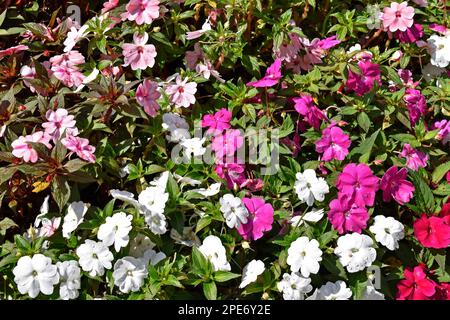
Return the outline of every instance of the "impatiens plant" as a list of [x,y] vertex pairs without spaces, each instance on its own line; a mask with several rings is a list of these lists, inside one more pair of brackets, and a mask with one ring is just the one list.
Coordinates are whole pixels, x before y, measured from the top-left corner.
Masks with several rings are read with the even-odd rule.
[[[156,299],[415,300],[450,300],[450,155],[450,7],[446,1],[357,1],[167,0],[50,1],[25,0],[0,3],[0,276],[0,299]],[[81,6],[70,16],[74,4]]]

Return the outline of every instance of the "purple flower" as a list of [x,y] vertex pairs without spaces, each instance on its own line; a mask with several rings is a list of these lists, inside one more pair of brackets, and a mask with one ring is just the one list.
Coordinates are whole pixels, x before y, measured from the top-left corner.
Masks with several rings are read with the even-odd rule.
[[434,123],[433,128],[435,129],[439,129],[437,136],[436,134],[436,139],[441,140],[444,145],[448,143],[450,140],[450,121],[446,120],[442,120]]
[[402,205],[409,202],[413,195],[415,189],[413,184],[406,180],[407,174],[407,169],[403,168],[399,170],[396,166],[391,166],[385,173],[381,181],[380,187],[383,192],[383,201],[388,202],[393,198],[396,202]]

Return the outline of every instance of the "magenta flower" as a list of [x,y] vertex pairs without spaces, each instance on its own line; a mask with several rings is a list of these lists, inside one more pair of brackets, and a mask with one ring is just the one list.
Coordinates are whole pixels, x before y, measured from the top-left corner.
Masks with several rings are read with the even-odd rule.
[[159,0],[130,0],[126,7],[127,12],[123,13],[120,17],[124,20],[128,19],[130,21],[135,21],[137,25],[142,25],[143,23],[147,24],[151,24],[154,20],[158,18],[160,13],[159,10],[159,4],[160,4]]
[[41,143],[45,145],[49,149],[53,148],[52,147],[49,142],[50,140],[50,136],[41,130],[30,135],[22,136],[18,138],[12,142],[11,147],[13,148],[12,153],[15,157],[19,158],[23,158],[23,162],[29,162],[34,163],[38,161],[39,157],[37,151],[32,148],[27,142]]
[[393,166],[387,170],[382,178],[380,186],[381,190],[383,190],[383,201],[388,202],[393,198],[396,202],[402,205],[409,202],[413,195],[415,189],[414,185],[410,182],[406,180],[407,174],[407,169],[403,168],[399,170],[396,166]]
[[69,150],[76,153],[78,157],[86,161],[93,163],[97,160],[94,154],[96,147],[89,145],[89,140],[84,138],[76,137],[69,135],[62,139],[61,138],[61,143]]
[[227,180],[227,185],[229,189],[234,189],[236,185],[238,187],[242,185],[246,180],[245,173],[244,175],[245,168],[244,164],[236,163],[224,163],[220,162],[216,164],[214,169],[218,176],[223,179]]
[[241,224],[238,230],[239,234],[246,240],[256,240],[262,237],[264,232],[272,230],[273,217],[274,211],[272,206],[264,201],[263,199],[258,197],[252,198],[243,198],[242,200],[250,214],[248,218],[248,222],[245,224]]
[[147,33],[140,35],[136,32],[133,37],[133,44],[126,43],[122,45],[123,52],[124,58],[124,66],[131,65],[132,70],[137,70],[139,69],[144,70],[148,67],[153,67],[155,63],[155,58],[157,54],[155,46],[151,44],[147,45],[147,42],[149,37]]
[[343,171],[338,175],[336,186],[338,188],[339,192],[347,195],[351,197],[358,206],[373,206],[376,192],[379,188],[379,179],[375,176],[367,165],[363,163],[358,164],[350,163],[344,167]]
[[222,131],[230,128],[230,124],[229,123],[231,119],[232,113],[226,109],[222,108],[213,115],[208,114],[204,116],[201,122],[201,126],[205,128],[205,127],[210,129],[207,130],[207,134],[220,134]]
[[244,138],[241,134],[240,130],[236,129],[225,130],[225,133],[217,135],[213,138],[211,146],[215,153],[217,159],[221,160],[225,156],[233,156],[237,149],[239,149],[243,144]]
[[257,81],[251,82],[249,82],[245,85],[249,86],[258,87],[271,87],[277,84],[280,79],[282,78],[281,69],[281,59],[277,58],[274,62],[266,71],[265,76],[261,79]]
[[181,76],[177,76],[176,83],[168,86],[165,91],[170,97],[170,101],[176,105],[176,106],[181,107],[188,108],[190,105],[195,103],[196,99],[195,98],[195,94],[197,90],[197,83],[193,82],[187,82],[189,78],[182,80]]
[[414,25],[403,32],[399,31],[396,31],[394,35],[400,42],[405,43],[414,43],[419,40],[421,39],[424,34],[422,25],[418,24],[414,24]]
[[303,115],[304,119],[309,125],[313,127],[317,130],[319,129],[322,122],[326,117],[324,113],[317,107],[311,95],[307,94],[302,94],[297,98],[293,98],[294,103],[295,103],[294,107],[299,114]]
[[408,88],[403,98],[406,103],[408,109],[411,125],[415,125],[418,121],[420,117],[425,115],[427,110],[426,105],[426,100],[419,90]]
[[444,145],[448,143],[450,140],[450,121],[446,120],[440,120],[442,121],[437,121],[433,124],[433,128],[436,130],[437,129],[439,130],[437,136],[436,134],[436,139],[439,140],[441,140]]
[[46,117],[48,122],[43,123],[42,126],[47,134],[51,136],[54,142],[59,139],[64,132],[68,129],[74,129],[76,122],[73,115],[69,115],[66,109],[60,108],[54,111],[52,110],[47,110]]
[[356,92],[357,95],[361,96],[368,92],[372,90],[376,81],[381,86],[381,73],[379,65],[368,61],[362,60],[358,62],[359,69],[360,67],[361,74],[358,74],[349,69],[348,73],[348,77],[346,85],[348,90]]
[[433,31],[437,32],[443,35],[445,35],[449,32],[450,28],[449,30],[446,26],[433,23],[429,25],[429,29]]
[[157,115],[157,111],[160,107],[156,101],[161,95],[158,89],[158,85],[156,82],[146,79],[138,87],[136,91],[136,99],[139,104],[144,108],[144,110],[149,116],[154,117]]
[[346,155],[349,153],[348,148],[350,147],[351,143],[349,136],[343,132],[343,130],[334,124],[332,124],[323,130],[322,134],[322,138],[316,142],[316,151],[319,153],[323,153],[321,160],[324,161],[330,161],[334,159],[341,161],[345,159]]
[[369,218],[367,210],[364,206],[360,206],[353,202],[351,198],[347,195],[339,193],[338,198],[331,201],[329,207],[330,205],[330,210],[328,213],[328,218],[331,223],[336,230],[341,234],[348,232],[354,232],[361,233],[361,231],[367,227],[367,222]]
[[427,154],[421,151],[415,149],[410,146],[410,144],[405,143],[403,146],[402,152],[398,155],[401,157],[406,158],[406,166],[410,169],[416,171],[417,171],[419,167],[423,167],[423,168],[427,166],[428,156]]
[[385,7],[381,18],[383,22],[383,26],[385,30],[389,30],[390,32],[394,32],[398,30],[405,31],[413,25],[414,9],[413,7],[408,6],[407,1],[400,3],[395,2],[391,2],[390,7]]

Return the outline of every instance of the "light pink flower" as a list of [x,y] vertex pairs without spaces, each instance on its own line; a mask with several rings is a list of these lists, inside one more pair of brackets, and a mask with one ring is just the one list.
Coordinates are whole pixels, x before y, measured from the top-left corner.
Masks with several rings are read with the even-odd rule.
[[17,45],[19,46],[15,46],[2,50],[0,50],[0,59],[1,59],[6,56],[10,56],[17,53],[24,51],[29,49],[29,47],[25,45]]
[[85,63],[85,59],[83,55],[79,52],[76,50],[72,50],[68,52],[61,55],[53,56],[55,57],[50,58],[50,61],[52,65],[52,68],[58,66],[67,66],[71,68],[79,65]]
[[110,0],[108,1],[103,3],[103,7],[101,11],[102,14],[104,14],[112,10],[118,6],[119,4],[119,0]]
[[398,155],[401,157],[406,158],[406,166],[410,169],[416,171],[417,171],[419,167],[423,167],[423,168],[427,166],[428,156],[427,154],[421,151],[415,149],[410,146],[410,144],[405,143],[403,146],[402,152]]
[[69,115],[66,109],[60,108],[54,111],[52,110],[47,110],[46,117],[48,122],[43,123],[42,126],[47,134],[51,136],[54,142],[59,139],[66,129],[71,129],[75,128],[76,122],[73,115]]
[[331,125],[322,131],[322,138],[316,142],[316,151],[319,153],[323,153],[321,160],[324,161],[330,161],[334,159],[339,160],[339,161],[344,160],[349,151],[348,150],[351,144],[351,142],[348,135],[344,133],[342,129],[338,127],[334,124]]
[[76,137],[69,135],[62,139],[61,140],[62,144],[69,150],[76,153],[78,157],[86,161],[93,163],[97,160],[94,154],[96,147],[89,145],[89,140],[84,138]]
[[224,81],[217,70],[215,70],[212,64],[209,60],[206,60],[202,63],[197,64],[196,68],[195,68],[197,73],[202,76],[206,79],[210,79],[211,74],[214,78],[223,83]]
[[200,46],[200,45],[197,41],[194,46],[194,50],[192,51],[186,51],[185,57],[186,61],[186,64],[189,69],[195,69],[198,61],[204,59],[204,53]]
[[339,192],[350,196],[355,203],[360,206],[373,206],[376,192],[379,188],[379,179],[375,176],[367,165],[363,163],[358,164],[350,163],[344,167],[343,171],[338,175],[336,186],[338,188]]
[[158,18],[160,14],[159,5],[160,4],[159,0],[130,0],[126,7],[127,12],[123,13],[121,16],[122,19],[125,20],[127,19],[131,21],[135,21],[138,25],[142,25],[143,23],[147,24],[151,24],[154,20]]
[[402,205],[409,202],[413,195],[415,189],[413,184],[406,180],[407,174],[407,169],[403,168],[399,170],[396,166],[393,166],[387,170],[381,180],[380,189],[383,190],[383,201],[388,202],[393,198],[396,202]]
[[144,110],[149,116],[154,117],[157,115],[157,111],[160,107],[156,101],[161,95],[158,89],[158,85],[156,82],[145,79],[138,87],[136,91],[136,99],[139,104],[144,107]]
[[144,70],[148,67],[153,67],[155,63],[155,58],[157,54],[155,46],[151,44],[148,45],[146,44],[149,38],[147,33],[140,35],[137,31],[133,37],[133,44],[127,43],[123,44],[122,46],[124,58],[124,66],[131,65],[132,70],[137,70],[139,69]]
[[211,30],[211,26],[209,22],[209,17],[202,26],[203,27],[199,30],[188,32],[186,34],[186,38],[187,40],[191,40],[196,39],[200,37],[205,33]]
[[68,66],[64,64],[61,65],[52,67],[52,71],[54,76],[64,84],[65,86],[70,87],[77,87],[81,85],[86,77],[76,68],[74,66],[73,68]]
[[364,206],[360,206],[353,202],[350,196],[340,193],[339,192],[338,198],[331,201],[329,207],[330,205],[330,210],[328,214],[328,218],[331,223],[336,230],[341,234],[348,232],[355,232],[359,233],[367,227],[367,222],[369,218],[367,210]]
[[385,30],[389,30],[390,32],[394,32],[398,30],[405,31],[413,25],[414,9],[413,7],[408,6],[407,1],[400,3],[395,2],[391,2],[390,7],[384,7],[383,12],[381,19],[383,22],[383,26]]
[[239,234],[246,240],[256,240],[262,237],[264,232],[272,230],[273,217],[274,211],[272,206],[264,201],[263,199],[258,197],[252,198],[243,198],[242,200],[247,209],[249,213],[248,222],[245,224],[241,224],[238,230]]
[[220,163],[224,156],[233,156],[237,149],[239,149],[243,144],[244,138],[241,134],[240,130],[235,129],[225,130],[225,133],[217,135],[213,138],[211,146],[215,153],[216,158]]
[[324,113],[317,107],[311,95],[307,94],[302,94],[297,98],[293,98],[295,110],[300,114],[304,116],[304,120],[311,126],[318,130],[322,122],[326,117]]
[[61,219],[61,217],[55,217],[57,218],[48,219],[46,218],[42,219],[42,226],[39,230],[39,236],[50,237],[56,232],[60,225]]
[[206,133],[209,134],[220,134],[222,131],[230,128],[230,124],[229,123],[231,119],[232,113],[226,109],[222,108],[213,115],[209,114],[204,115],[202,120],[201,122],[201,126],[208,129]]
[[281,59],[277,58],[274,62],[266,71],[265,75],[262,79],[255,81],[246,83],[247,86],[258,87],[271,87],[277,84],[282,77],[281,70]]
[[197,83],[193,82],[187,82],[189,78],[182,80],[181,76],[177,76],[176,83],[168,86],[165,91],[170,97],[170,101],[176,105],[176,106],[181,107],[188,108],[190,105],[195,103],[196,99],[195,98],[195,94],[197,90]]
[[13,149],[12,153],[15,157],[19,158],[23,158],[24,161],[34,163],[38,161],[39,157],[37,151],[32,148],[27,142],[41,143],[45,145],[49,150],[52,147],[49,142],[50,140],[50,136],[41,130],[30,135],[20,137],[14,141],[13,141],[11,145]]

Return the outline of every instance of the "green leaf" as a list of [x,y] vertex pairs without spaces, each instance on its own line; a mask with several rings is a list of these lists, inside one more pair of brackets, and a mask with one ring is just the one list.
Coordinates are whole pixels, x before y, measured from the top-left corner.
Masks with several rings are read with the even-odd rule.
[[414,171],[410,171],[409,173],[411,177],[413,183],[415,187],[414,196],[416,203],[418,207],[422,212],[433,213],[434,209],[434,197],[432,192],[429,186],[419,174],[419,173]]
[[211,281],[203,283],[203,290],[205,297],[209,300],[216,300],[217,298],[217,289],[216,285],[214,281]]
[[239,277],[242,275],[233,273],[226,271],[218,271],[214,273],[214,280],[218,282],[225,282]]
[[16,246],[22,253],[26,254],[30,252],[31,251],[31,247],[30,243],[21,236],[17,234],[14,237]]
[[87,162],[80,159],[75,159],[68,161],[64,166],[64,167],[66,170],[71,173],[75,172],[79,170],[83,167],[88,164]]
[[193,272],[197,273],[204,274],[206,275],[209,261],[207,259],[196,247],[193,247],[191,256],[192,258],[192,266]]
[[354,154],[360,154],[362,155],[359,160],[362,162],[368,163],[371,155],[372,149],[380,131],[380,129],[377,130],[377,131],[372,134],[369,138],[361,142],[359,146],[355,148],[351,151],[350,156]]
[[421,145],[421,144],[416,138],[416,137],[410,134],[393,134],[395,135],[391,135],[391,137],[398,141],[410,144],[413,148],[422,146]]
[[9,230],[7,229],[18,227],[18,226],[14,221],[7,217],[4,218],[4,219],[0,221],[0,233],[1,235],[5,235],[6,234],[6,230]]
[[51,189],[52,187],[52,193],[53,197],[59,208],[60,212],[61,212],[63,208],[68,201],[70,197],[70,190],[69,185],[65,177],[57,176],[53,178]]
[[366,132],[368,132],[369,129],[371,124],[370,118],[368,116],[365,112],[361,112],[357,117],[357,121],[359,126]]
[[441,164],[437,167],[435,169],[432,174],[432,182],[436,184],[439,183],[444,176],[449,170],[450,172],[450,161]]

